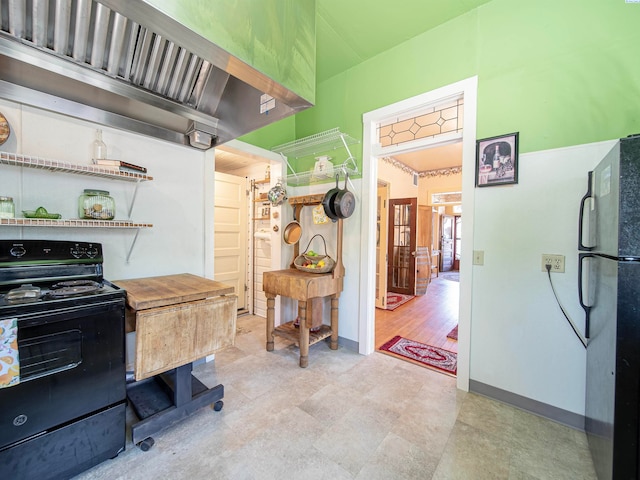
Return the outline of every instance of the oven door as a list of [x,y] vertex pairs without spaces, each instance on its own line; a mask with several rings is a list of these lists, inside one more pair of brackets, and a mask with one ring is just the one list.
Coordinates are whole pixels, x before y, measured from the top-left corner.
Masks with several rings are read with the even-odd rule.
[[124,298],[107,301],[96,301],[90,304],[78,305],[36,313],[30,308],[28,313],[15,315],[18,321],[18,342],[21,380],[18,385],[0,389],[0,449],[12,444],[123,401],[126,396],[124,330]]

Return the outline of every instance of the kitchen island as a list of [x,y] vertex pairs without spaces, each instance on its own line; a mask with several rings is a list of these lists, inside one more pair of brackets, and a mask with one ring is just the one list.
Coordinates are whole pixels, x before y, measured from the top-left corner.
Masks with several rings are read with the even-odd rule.
[[208,404],[213,404],[215,410],[221,410],[224,391],[223,384],[209,389],[191,374],[192,363],[234,343],[235,337],[237,310],[237,299],[232,286],[190,274],[173,275],[117,281],[113,282],[127,291],[126,310],[126,320],[127,332],[136,332],[134,372],[135,382],[128,385],[127,396],[140,421],[132,426],[133,443],[146,451],[154,444],[152,435],[176,423]]

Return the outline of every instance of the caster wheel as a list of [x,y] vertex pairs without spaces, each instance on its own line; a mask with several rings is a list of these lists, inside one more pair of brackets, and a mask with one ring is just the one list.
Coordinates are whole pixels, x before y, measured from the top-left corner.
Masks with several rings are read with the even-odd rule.
[[213,406],[214,411],[218,411],[222,410],[224,404],[223,401],[219,400],[220,401],[215,402]]
[[148,437],[139,443],[138,445],[141,450],[145,452],[150,450],[153,446],[155,442],[153,438],[152,437]]

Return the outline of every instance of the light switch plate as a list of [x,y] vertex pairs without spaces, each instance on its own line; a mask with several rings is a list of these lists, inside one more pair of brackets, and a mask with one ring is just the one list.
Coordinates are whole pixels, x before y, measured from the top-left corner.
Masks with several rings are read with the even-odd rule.
[[484,251],[476,250],[474,250],[473,255],[473,264],[476,265],[484,265]]

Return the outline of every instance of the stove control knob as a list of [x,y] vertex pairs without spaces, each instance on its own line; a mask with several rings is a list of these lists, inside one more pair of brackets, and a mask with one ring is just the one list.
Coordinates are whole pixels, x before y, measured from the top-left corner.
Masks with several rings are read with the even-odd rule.
[[92,258],[96,257],[98,254],[99,253],[97,247],[90,245],[86,252],[87,257]]
[[27,421],[28,419],[27,415],[21,414],[20,414],[13,419],[13,422],[12,422],[14,426],[20,426],[24,425]]
[[20,246],[15,246],[10,249],[10,254],[15,257],[21,257],[27,253],[26,249],[22,246],[18,245]]
[[79,245],[74,245],[76,246],[71,247],[70,252],[71,255],[76,258],[81,258],[85,252],[85,249]]

